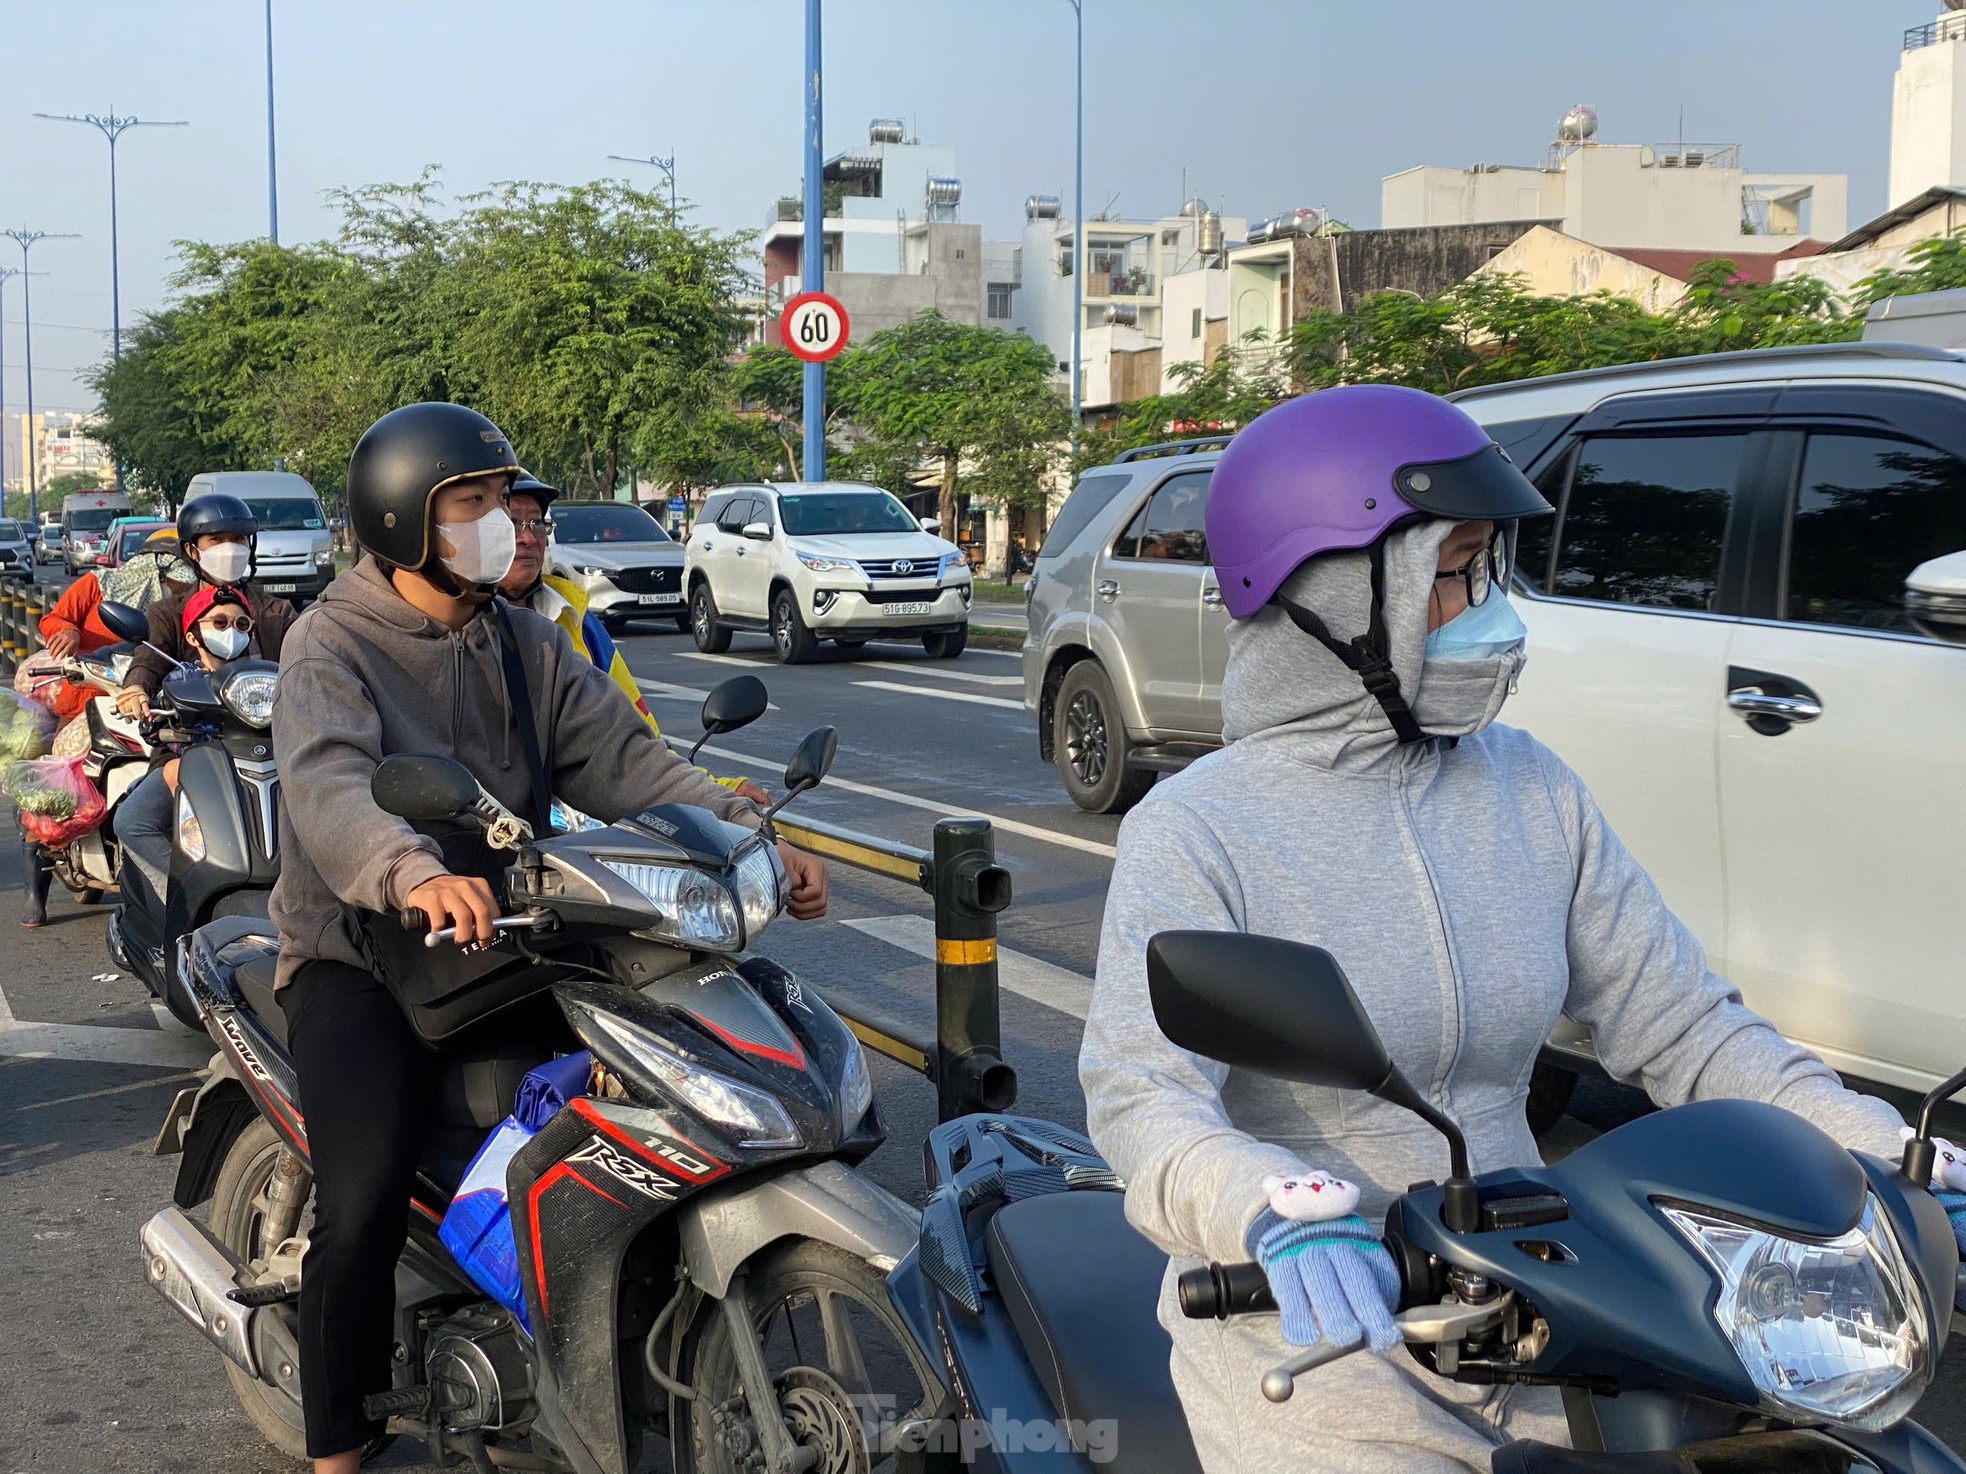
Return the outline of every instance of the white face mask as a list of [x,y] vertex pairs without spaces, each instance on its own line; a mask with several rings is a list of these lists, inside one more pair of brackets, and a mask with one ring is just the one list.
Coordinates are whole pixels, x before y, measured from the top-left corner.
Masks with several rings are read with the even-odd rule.
[[235,584],[247,576],[253,559],[248,545],[237,543],[225,543],[203,549],[198,555],[199,565],[208,578],[221,585]]
[[222,662],[228,662],[236,658],[246,650],[250,640],[249,632],[235,628],[220,630],[205,629],[201,627],[200,634],[205,649]]
[[492,585],[503,579],[510,568],[516,552],[516,527],[504,508],[494,507],[490,512],[474,521],[458,523],[437,523],[437,531],[454,552],[441,556],[442,565],[465,584]]

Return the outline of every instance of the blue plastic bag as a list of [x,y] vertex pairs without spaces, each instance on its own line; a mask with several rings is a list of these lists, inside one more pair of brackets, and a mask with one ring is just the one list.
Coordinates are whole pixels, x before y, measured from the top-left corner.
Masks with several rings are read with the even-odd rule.
[[517,1092],[514,1114],[495,1128],[470,1164],[439,1227],[439,1238],[474,1282],[530,1331],[507,1196],[506,1173],[513,1156],[570,1099],[582,1096],[591,1070],[591,1054],[583,1050],[528,1071]]

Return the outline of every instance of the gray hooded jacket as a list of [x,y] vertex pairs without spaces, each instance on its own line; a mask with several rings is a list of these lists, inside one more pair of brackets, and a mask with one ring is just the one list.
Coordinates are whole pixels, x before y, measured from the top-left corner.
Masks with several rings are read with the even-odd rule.
[[[1143,958],[1154,933],[1179,928],[1245,931],[1318,944],[1337,956],[1405,1077],[1463,1128],[1476,1173],[1538,1163],[1523,1104],[1539,1047],[1562,1012],[1590,1026],[1605,1067],[1666,1105],[1712,1096],[1757,1099],[1795,1110],[1850,1147],[1895,1155],[1900,1119],[1886,1103],[1849,1093],[1828,1068],[1745,1007],[1607,825],[1578,776],[1525,732],[1491,723],[1514,682],[1522,657],[1424,663],[1427,600],[1447,523],[1430,521],[1393,535],[1386,548],[1387,619],[1395,667],[1426,732],[1459,738],[1402,748],[1360,679],[1272,607],[1232,626],[1223,695],[1226,747],[1155,787],[1122,827],[1080,1061],[1092,1139],[1127,1181],[1127,1218],[1173,1258],[1160,1314],[1174,1341],[1174,1375],[1207,1474],[1280,1470],[1380,1474],[1487,1470],[1490,1450],[1514,1436],[1569,1441],[1552,1394],[1459,1386],[1427,1374],[1405,1353],[1351,1356],[1301,1379],[1290,1403],[1266,1403],[1257,1381],[1286,1354],[1273,1317],[1187,1322],[1172,1303],[1172,1276],[1199,1260],[1245,1261],[1244,1232],[1265,1203],[1261,1178],[1316,1168],[1359,1183],[1368,1223],[1411,1183],[1449,1173],[1444,1141],[1416,1117],[1371,1097],[1250,1076],[1178,1050],[1156,1028]],[[1285,587],[1343,639],[1365,628],[1370,583],[1364,554],[1315,559]]]

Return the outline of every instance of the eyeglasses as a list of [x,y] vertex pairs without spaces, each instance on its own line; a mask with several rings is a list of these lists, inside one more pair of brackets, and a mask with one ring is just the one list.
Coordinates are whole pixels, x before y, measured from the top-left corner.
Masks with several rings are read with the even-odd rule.
[[515,519],[515,531],[517,535],[533,534],[543,539],[549,538],[555,525],[551,516],[543,515],[538,517],[522,520]]
[[212,619],[199,621],[199,626],[202,630],[212,633],[219,633],[231,629],[237,629],[244,633],[250,633],[254,625],[251,615],[242,614],[234,618],[222,616]]
[[1484,603],[1492,589],[1507,582],[1510,573],[1508,540],[1504,529],[1498,529],[1487,546],[1458,568],[1436,573],[1435,580],[1459,579],[1464,582],[1468,605],[1471,609]]

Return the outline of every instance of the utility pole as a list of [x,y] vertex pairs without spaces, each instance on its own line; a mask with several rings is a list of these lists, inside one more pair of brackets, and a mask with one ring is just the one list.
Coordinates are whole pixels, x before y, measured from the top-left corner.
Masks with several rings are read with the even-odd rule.
[[645,157],[608,154],[610,160],[636,163],[652,166],[662,171],[667,178],[669,189],[671,216],[674,224],[677,211],[676,180],[674,168],[675,157],[673,153],[667,158],[653,155]]
[[277,206],[277,183],[272,0],[265,0],[266,83],[269,233],[269,239],[275,246],[279,243]]
[[1082,424],[1082,357],[1084,250],[1083,174],[1084,154],[1083,129],[1083,0],[1069,0],[1075,14],[1076,44],[1076,92],[1073,281],[1071,416],[1071,447],[1074,458],[1078,453]]
[[6,283],[12,277],[25,274],[21,268],[0,267],[0,508],[4,508],[5,470],[5,414],[4,297]]
[[42,239],[76,239],[76,234],[33,231],[23,228],[0,231],[19,245],[23,256],[22,279],[27,418],[23,435],[23,458],[30,524],[38,524],[35,458],[35,421],[33,401],[30,274],[27,270],[29,249]]
[[[802,289],[808,292],[824,292],[823,175],[822,136],[823,121],[821,0],[806,0],[805,68],[806,74]],[[801,478],[809,483],[825,480],[825,364],[809,361],[803,368],[804,459]]]

